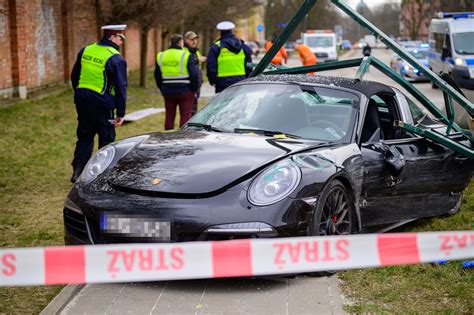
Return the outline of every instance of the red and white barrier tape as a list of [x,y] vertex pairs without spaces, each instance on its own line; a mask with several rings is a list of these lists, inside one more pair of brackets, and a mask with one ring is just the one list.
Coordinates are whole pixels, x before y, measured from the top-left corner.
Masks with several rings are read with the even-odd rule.
[[361,268],[429,262],[443,260],[469,259],[474,257],[474,231],[469,231],[381,234],[366,234],[343,236],[284,238],[276,239],[255,239],[213,242],[199,242],[160,244],[133,244],[34,248],[4,248],[0,250],[0,286],[41,285],[79,283],[97,283],[188,279],[249,276],[297,273],[316,271]]

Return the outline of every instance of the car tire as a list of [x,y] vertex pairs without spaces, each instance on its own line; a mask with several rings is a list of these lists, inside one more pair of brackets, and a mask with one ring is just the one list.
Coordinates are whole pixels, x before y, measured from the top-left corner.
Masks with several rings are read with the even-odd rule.
[[[307,230],[309,236],[340,235],[348,235],[353,233],[355,224],[354,223],[354,203],[351,195],[341,181],[336,179],[329,182],[322,191],[314,208],[311,214]],[[335,274],[337,271],[330,270],[326,271],[306,273],[310,276],[329,276]]]

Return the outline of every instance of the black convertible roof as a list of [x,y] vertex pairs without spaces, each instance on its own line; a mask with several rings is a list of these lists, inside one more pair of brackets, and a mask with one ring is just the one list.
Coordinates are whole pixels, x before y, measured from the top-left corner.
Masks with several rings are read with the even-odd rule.
[[305,83],[327,85],[331,85],[355,90],[362,93],[368,97],[370,97],[375,94],[381,93],[393,95],[395,94],[392,88],[384,84],[376,82],[370,81],[353,79],[341,77],[300,74],[282,74],[266,75],[262,74],[244,81],[242,82],[290,82]]

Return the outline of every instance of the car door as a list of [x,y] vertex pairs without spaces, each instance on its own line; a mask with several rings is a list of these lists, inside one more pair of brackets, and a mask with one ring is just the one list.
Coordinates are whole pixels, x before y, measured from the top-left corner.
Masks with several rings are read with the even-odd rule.
[[[377,101],[377,111],[379,115],[382,137],[377,141],[361,142],[361,151],[364,162],[364,174],[361,198],[361,218],[363,227],[390,224],[425,217],[433,216],[445,213],[454,207],[459,200],[461,193],[468,182],[472,171],[472,164],[469,160],[449,149],[425,139],[393,127],[393,120],[402,120],[413,125],[413,116],[406,107],[400,109],[400,102],[406,101],[405,96],[389,95],[380,95],[370,98]],[[464,169],[466,174],[461,174]]]

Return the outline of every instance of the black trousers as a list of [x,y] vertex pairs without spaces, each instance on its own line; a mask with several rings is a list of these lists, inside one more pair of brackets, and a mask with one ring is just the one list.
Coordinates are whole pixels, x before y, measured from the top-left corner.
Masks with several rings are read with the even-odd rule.
[[108,109],[98,106],[94,106],[90,104],[76,104],[77,118],[78,122],[77,133],[77,139],[72,166],[75,168],[83,169],[92,155],[94,144],[94,138],[97,133],[99,140],[99,148],[106,146],[106,145],[115,141],[115,127],[109,120],[114,119],[114,115],[113,110]]

